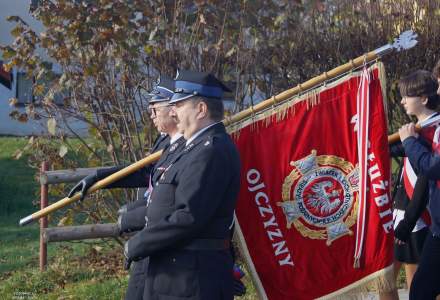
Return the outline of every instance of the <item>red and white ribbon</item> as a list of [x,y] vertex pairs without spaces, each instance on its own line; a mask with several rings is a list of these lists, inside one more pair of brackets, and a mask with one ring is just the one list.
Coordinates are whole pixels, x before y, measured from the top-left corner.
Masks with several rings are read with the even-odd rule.
[[369,91],[370,75],[367,68],[365,66],[362,72],[357,97],[358,130],[357,133],[358,153],[359,175],[359,188],[358,199],[359,203],[358,210],[356,234],[356,241],[354,259],[354,268],[360,268],[360,258],[362,254],[363,242],[364,242],[365,224],[367,188],[368,168],[369,126]]

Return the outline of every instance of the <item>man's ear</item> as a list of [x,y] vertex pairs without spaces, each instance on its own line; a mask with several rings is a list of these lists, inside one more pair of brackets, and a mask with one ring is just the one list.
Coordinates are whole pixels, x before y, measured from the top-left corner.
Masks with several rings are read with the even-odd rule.
[[202,118],[206,117],[208,114],[208,108],[205,102],[201,101],[197,103],[197,108],[199,112],[199,117]]
[[424,97],[423,99],[422,97],[422,104],[426,106],[428,102],[428,97]]

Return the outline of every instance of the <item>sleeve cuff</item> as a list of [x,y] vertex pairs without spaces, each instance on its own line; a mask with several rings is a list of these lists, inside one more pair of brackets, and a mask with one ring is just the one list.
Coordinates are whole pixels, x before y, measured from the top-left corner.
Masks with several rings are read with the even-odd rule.
[[411,137],[406,138],[402,143],[405,149],[406,149],[407,146],[413,143],[417,140],[417,138],[413,136],[409,136]]

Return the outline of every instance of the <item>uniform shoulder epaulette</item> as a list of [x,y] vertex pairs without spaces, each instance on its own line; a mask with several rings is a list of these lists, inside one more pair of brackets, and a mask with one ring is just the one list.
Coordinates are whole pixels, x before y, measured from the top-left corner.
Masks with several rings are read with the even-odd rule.
[[212,146],[214,144],[215,136],[211,135],[210,135],[206,136],[206,137],[203,143],[203,144],[205,147]]

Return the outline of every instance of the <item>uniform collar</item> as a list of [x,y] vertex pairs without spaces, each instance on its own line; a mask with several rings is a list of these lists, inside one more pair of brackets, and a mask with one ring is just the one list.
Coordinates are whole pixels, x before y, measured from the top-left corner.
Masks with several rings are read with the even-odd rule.
[[199,136],[204,132],[210,128],[222,122],[220,121],[209,125],[201,129],[194,134],[187,140],[186,145],[187,146],[191,143]]
[[183,135],[180,133],[176,133],[172,138],[171,136],[170,143],[171,144],[172,144],[182,137]]
[[424,120],[420,120],[416,123],[419,123],[429,119],[439,114],[438,112],[434,112],[434,113],[430,115],[426,118]]

